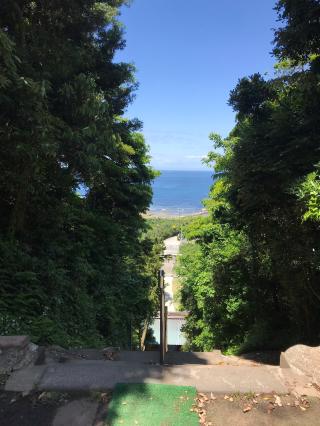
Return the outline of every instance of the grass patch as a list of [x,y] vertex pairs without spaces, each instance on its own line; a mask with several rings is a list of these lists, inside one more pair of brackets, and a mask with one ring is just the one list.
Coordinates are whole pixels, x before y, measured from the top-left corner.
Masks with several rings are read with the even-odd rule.
[[118,384],[115,389],[110,403],[106,422],[104,426],[133,426],[137,425],[142,426],[195,426],[199,425],[196,413],[190,411],[196,397],[196,390],[194,387],[151,384]]
[[147,218],[148,229],[146,233],[147,237],[153,240],[157,240],[162,241],[165,239],[179,234],[180,230],[191,223],[195,218],[192,216],[186,216],[188,217],[164,218],[166,219],[160,218]]

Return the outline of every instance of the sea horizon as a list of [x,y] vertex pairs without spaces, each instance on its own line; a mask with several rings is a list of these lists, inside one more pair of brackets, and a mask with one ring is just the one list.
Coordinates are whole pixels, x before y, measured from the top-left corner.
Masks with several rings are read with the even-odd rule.
[[160,171],[161,174],[154,181],[152,185],[153,193],[153,198],[149,210],[152,214],[179,215],[187,215],[201,213],[204,209],[202,202],[209,194],[210,188],[213,183],[213,170],[163,170]]

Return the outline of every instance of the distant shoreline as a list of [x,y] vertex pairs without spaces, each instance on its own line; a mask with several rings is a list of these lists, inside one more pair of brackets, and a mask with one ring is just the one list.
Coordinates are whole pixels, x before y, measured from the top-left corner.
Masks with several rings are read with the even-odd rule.
[[184,213],[182,212],[179,216],[179,213],[176,213],[176,214],[164,211],[152,211],[148,210],[147,212],[142,214],[142,216],[146,219],[176,219],[180,217],[182,218],[187,217],[196,217],[201,216],[205,217],[208,216],[208,212],[205,208],[201,210],[196,212],[188,213]]

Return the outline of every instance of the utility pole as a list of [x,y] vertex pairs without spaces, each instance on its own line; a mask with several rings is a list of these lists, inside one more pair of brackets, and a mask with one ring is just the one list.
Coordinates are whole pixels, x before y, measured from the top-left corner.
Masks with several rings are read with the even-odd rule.
[[181,218],[182,219],[181,215],[183,214],[183,210],[185,210],[180,208],[178,209],[179,219],[179,225],[178,223],[179,229],[179,240],[182,240],[182,222]]
[[165,320],[166,322],[165,313],[165,302],[164,281],[164,270],[160,269],[158,278],[160,293],[160,364],[163,365],[165,361],[166,345],[166,327]]

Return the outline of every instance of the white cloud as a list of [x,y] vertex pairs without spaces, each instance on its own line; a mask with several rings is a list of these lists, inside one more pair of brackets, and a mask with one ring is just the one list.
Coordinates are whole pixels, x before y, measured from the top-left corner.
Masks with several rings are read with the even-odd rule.
[[206,158],[206,155],[188,155],[184,157],[187,159],[202,159]]

